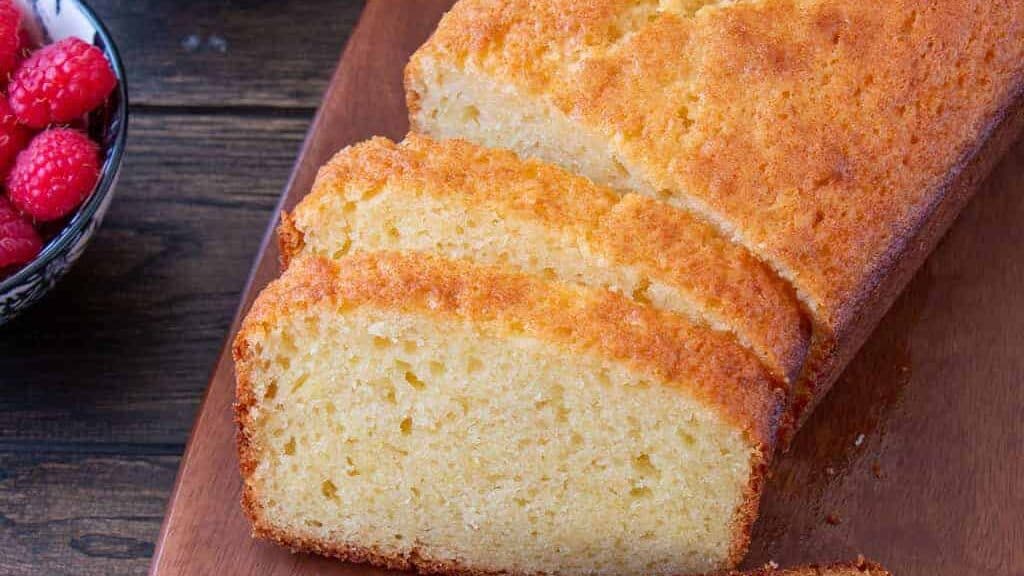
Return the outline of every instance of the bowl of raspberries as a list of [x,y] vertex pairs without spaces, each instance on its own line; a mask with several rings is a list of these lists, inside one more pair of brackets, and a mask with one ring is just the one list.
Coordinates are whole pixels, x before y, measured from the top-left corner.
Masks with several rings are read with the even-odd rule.
[[118,177],[127,134],[128,105],[123,66],[108,31],[85,3],[75,0],[0,0],[0,324],[6,322],[47,293],[78,258],[106,212]]

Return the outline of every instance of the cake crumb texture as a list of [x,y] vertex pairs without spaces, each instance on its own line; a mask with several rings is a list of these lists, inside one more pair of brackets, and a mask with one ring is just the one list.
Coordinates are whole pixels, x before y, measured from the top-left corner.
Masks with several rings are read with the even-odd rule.
[[243,503],[258,534],[293,547],[391,567],[458,573],[663,574],[704,572],[736,565],[746,548],[782,398],[757,360],[731,340],[683,323],[678,316],[647,309],[615,294],[420,254],[372,253],[331,260],[301,256],[257,299],[235,342],[240,458],[245,485]]

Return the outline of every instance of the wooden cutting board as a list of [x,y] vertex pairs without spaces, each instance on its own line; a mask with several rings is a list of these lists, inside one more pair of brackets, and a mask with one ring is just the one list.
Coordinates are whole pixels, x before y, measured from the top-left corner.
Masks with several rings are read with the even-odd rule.
[[[752,567],[773,560],[783,565],[852,558],[861,553],[885,563],[900,576],[1024,576],[1024,250],[1024,145],[1018,144],[1008,154],[898,301],[799,436],[791,450],[776,461],[746,564]],[[157,576],[253,574],[270,575],[384,574],[378,570],[293,553],[252,538],[238,503],[241,485],[237,469],[232,414],[234,378],[229,345],[223,348],[182,463],[150,572]],[[426,39],[451,0],[370,0],[341,60],[280,205],[288,210],[308,191],[318,167],[343,146],[378,134],[400,139],[408,128],[400,75],[409,55]],[[239,310],[244,313],[255,294],[276,274],[278,253],[270,226]]]

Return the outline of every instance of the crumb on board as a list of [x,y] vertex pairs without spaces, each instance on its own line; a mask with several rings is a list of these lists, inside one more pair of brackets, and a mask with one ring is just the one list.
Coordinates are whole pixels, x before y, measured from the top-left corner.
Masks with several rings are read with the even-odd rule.
[[211,35],[208,40],[208,44],[211,49],[222,54],[228,52],[228,43],[226,39],[218,35]]
[[859,434],[855,440],[854,445],[858,447],[862,445],[865,439],[865,435],[863,433]]
[[199,35],[195,34],[192,34],[182,39],[181,44],[182,48],[189,52],[195,52],[200,48],[202,41]]
[[[202,35],[198,34],[190,34],[182,39],[180,43],[182,48],[187,52],[193,53],[198,52],[204,47],[204,39]],[[224,37],[214,34],[205,39],[205,46],[210,50],[223,54],[227,53],[228,49],[228,42]]]
[[835,526],[841,524],[841,519],[838,514],[833,512],[828,514],[825,519],[828,524]]

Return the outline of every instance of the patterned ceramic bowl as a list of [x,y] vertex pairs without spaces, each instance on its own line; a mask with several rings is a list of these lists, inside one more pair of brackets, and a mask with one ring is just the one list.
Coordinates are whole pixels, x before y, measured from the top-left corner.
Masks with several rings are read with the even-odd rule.
[[23,12],[23,26],[43,45],[73,36],[95,45],[103,50],[119,81],[118,86],[102,107],[90,115],[90,136],[101,144],[103,157],[100,180],[92,194],[58,234],[50,239],[35,260],[0,282],[0,324],[4,323],[44,296],[67,271],[80,255],[102,220],[111,200],[120,169],[126,142],[128,118],[127,86],[122,62],[109,33],[90,7],[78,0],[15,0]]

